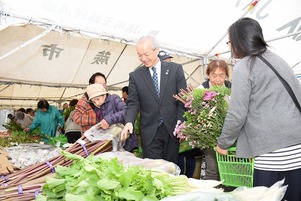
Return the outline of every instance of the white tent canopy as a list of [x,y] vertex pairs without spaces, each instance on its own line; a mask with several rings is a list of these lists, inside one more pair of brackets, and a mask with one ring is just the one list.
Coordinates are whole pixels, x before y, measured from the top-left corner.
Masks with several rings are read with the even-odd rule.
[[[228,40],[227,29],[234,21],[244,16],[256,19],[262,25],[265,38],[268,42],[272,50],[281,56],[293,67],[298,66],[301,59],[301,34],[301,4],[300,0],[277,1],[267,0],[255,1],[245,0],[233,1],[217,0],[184,2],[180,0],[167,0],[163,1],[155,0],[147,2],[135,0],[128,1],[116,0],[105,1],[95,0],[84,1],[80,0],[0,0],[1,17],[0,26],[0,108],[36,107],[37,100],[44,98],[56,103],[65,102],[73,98],[80,98],[87,84],[89,77],[96,72],[102,72],[107,76],[109,89],[118,93],[123,86],[128,84],[128,74],[140,65],[135,49],[135,41],[144,35],[152,35],[156,37],[164,50],[168,51],[174,57],[173,61],[183,64],[187,81],[194,86],[199,85],[204,79],[204,70],[209,60],[217,57],[227,59],[231,62],[228,46],[224,43]],[[253,3],[256,7],[249,6]]]

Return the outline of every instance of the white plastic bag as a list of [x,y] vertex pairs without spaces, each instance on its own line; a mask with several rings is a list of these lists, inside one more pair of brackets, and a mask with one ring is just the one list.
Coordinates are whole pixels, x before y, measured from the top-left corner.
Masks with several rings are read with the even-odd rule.
[[114,124],[112,125],[107,129],[106,130],[99,128],[99,125],[97,124],[93,126],[83,134],[89,141],[97,141],[110,140],[112,141],[113,151],[116,151],[120,149],[123,145],[119,140],[119,136],[121,133],[124,127],[124,125],[119,123],[118,124]]

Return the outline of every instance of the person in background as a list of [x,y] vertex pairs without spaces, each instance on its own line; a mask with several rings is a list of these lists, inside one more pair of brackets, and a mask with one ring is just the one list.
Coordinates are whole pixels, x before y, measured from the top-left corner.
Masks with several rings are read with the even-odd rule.
[[[90,99],[87,92],[85,92],[81,99],[78,102],[75,107],[76,112],[73,112],[72,117],[75,122],[79,125],[80,125],[82,133],[83,133],[97,123],[96,115],[93,109],[95,108],[94,104],[89,101]],[[106,87],[106,83],[107,81],[105,75],[99,72],[95,72],[89,79],[89,85],[97,83],[101,84],[105,89]],[[77,108],[81,109],[79,110],[81,111],[85,111],[89,113],[91,113],[91,117],[85,119],[84,117],[89,114],[87,114],[84,116],[83,117],[83,112],[77,112]]]
[[121,140],[126,140],[133,131],[134,124],[139,111],[140,113],[141,134],[143,155],[144,158],[159,159],[163,159],[177,164],[178,160],[179,142],[173,133],[177,120],[183,120],[184,109],[184,105],[173,98],[173,95],[179,93],[181,89],[186,89],[186,82],[182,65],[171,62],[161,62],[158,57],[159,49],[159,44],[155,38],[151,36],[144,36],[136,43],[136,49],[139,59],[144,65],[129,74],[129,95],[127,101],[126,120],[126,124],[121,134]]
[[86,88],[86,92],[90,100],[87,100],[87,104],[90,104],[91,108],[92,109],[86,110],[78,104],[73,112],[73,119],[76,123],[80,125],[85,124],[86,126],[82,127],[82,131],[84,132],[94,125],[87,126],[91,119],[95,122],[95,124],[100,123],[102,129],[106,130],[113,124],[120,123],[124,124],[124,120],[126,108],[126,105],[117,94],[109,94],[103,85],[95,83],[90,85]]
[[68,103],[64,103],[63,106],[62,110],[60,110],[61,114],[63,115],[66,109],[68,109],[69,106]]
[[20,108],[16,111],[20,111],[24,113],[26,112],[25,108]]
[[[40,125],[41,127],[41,133],[46,135],[50,137],[55,137],[58,128],[59,126],[59,128],[64,126],[64,121],[62,116],[58,109],[55,106],[49,105],[48,101],[44,99],[43,99],[39,101],[37,105],[38,111],[37,111],[32,123],[29,127],[24,129],[25,132],[31,132],[38,128]],[[42,138],[43,141],[48,142],[48,139],[44,138]]]
[[[20,124],[18,122],[17,124],[16,118],[13,114],[9,113],[7,116],[8,120],[6,120],[2,126],[8,130],[12,131],[15,130],[22,130],[22,128]],[[15,111],[14,113],[16,113]]]
[[212,60],[208,65],[206,70],[206,74],[208,78],[205,82],[202,83],[201,88],[209,88],[212,86],[224,86],[228,88],[231,88],[231,83],[232,82],[228,81],[229,77],[229,67],[225,60]]
[[128,95],[128,86],[124,86],[122,89],[122,97],[124,102],[126,102]]
[[236,156],[242,158],[254,158],[254,186],[264,186],[269,187],[280,180],[285,179],[284,185],[288,185],[285,195],[282,200],[295,201],[301,201],[301,195],[301,123],[300,125],[301,114],[294,102],[278,77],[261,59],[262,57],[268,61],[278,72],[288,84],[291,88],[296,97],[298,103],[301,105],[301,86],[299,82],[296,78],[290,66],[279,56],[268,49],[268,45],[264,39],[262,29],[260,25],[256,20],[249,18],[241,18],[230,26],[228,30],[229,40],[228,44],[231,51],[231,56],[240,60],[235,64],[232,79],[231,97],[228,111],[216,149],[221,154],[227,154],[229,147],[236,143]]
[[15,121],[15,116],[12,114],[8,114],[7,117],[10,121]]
[[71,112],[75,109],[76,104],[78,103],[78,99],[73,99],[69,102],[69,106],[68,108],[64,110],[63,117],[65,122],[67,121],[68,117],[69,117]]
[[66,137],[67,137],[68,143],[73,143],[77,141],[81,136],[81,130],[79,125],[74,122],[72,118],[72,114],[78,101],[77,99],[74,99],[69,102],[69,108],[66,110],[64,118],[65,118],[65,124],[64,128]]
[[161,61],[170,62],[172,61],[170,60],[174,57],[171,56],[166,52],[162,50],[160,50],[158,54],[158,56]]
[[25,113],[31,115],[34,119],[35,113],[35,111],[31,108],[27,108],[25,111]]
[[[79,125],[80,125],[82,133],[83,133],[101,120],[100,118],[105,116],[106,114],[111,113],[112,113],[111,108],[105,110],[107,111],[102,111],[100,115],[102,116],[99,116],[99,114],[100,108],[96,107],[90,99],[88,92],[86,91],[82,98],[79,100],[72,115],[73,120]],[[97,72],[92,75],[89,80],[89,85],[94,84],[101,84],[106,91],[106,83],[107,81],[105,75],[99,72]],[[114,105],[110,99],[114,98],[114,101],[118,102],[118,97],[121,101],[121,98],[117,95],[113,94],[111,95],[107,94],[106,97],[108,98],[101,108],[107,107],[109,105],[114,106]],[[115,118],[119,118],[120,122],[116,119],[108,122],[110,126],[113,122],[117,123],[123,123],[121,122],[125,120],[124,119],[122,120],[118,117]],[[134,148],[136,147],[132,146],[127,146],[125,147],[124,147],[126,151],[130,151]],[[124,104],[126,108],[126,105],[123,101],[122,105]],[[113,112],[113,113],[116,112],[116,107]],[[107,103],[109,99],[110,103]],[[118,107],[122,107],[124,106],[120,106]],[[97,117],[96,115],[97,112]],[[115,115],[114,113],[113,116]]]
[[[26,118],[24,119],[30,119],[28,120],[33,121],[33,117],[29,114],[27,114],[25,108],[20,108],[16,111],[18,112],[19,111],[23,113],[24,115],[24,117],[22,119]],[[21,117],[20,114],[19,117]]]
[[29,127],[33,121],[33,117],[19,110],[16,113],[16,122],[20,124],[23,129]]
[[[229,67],[225,60],[212,60],[208,65],[206,70],[206,74],[208,78],[208,79],[199,86],[201,88],[209,88],[213,86],[226,86],[227,88],[231,88],[231,82],[227,80],[229,77]],[[213,148],[214,147],[210,148],[207,148],[203,150],[205,156],[206,164],[206,179],[209,180],[220,180],[218,168],[217,163],[216,154]]]

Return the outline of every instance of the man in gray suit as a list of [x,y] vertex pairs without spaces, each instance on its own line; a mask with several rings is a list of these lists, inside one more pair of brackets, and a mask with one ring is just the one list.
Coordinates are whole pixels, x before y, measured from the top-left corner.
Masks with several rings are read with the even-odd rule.
[[126,139],[133,131],[133,126],[139,111],[140,111],[141,134],[143,154],[143,158],[160,159],[164,159],[171,162],[177,163],[178,157],[179,141],[173,134],[173,133],[177,120],[183,120],[184,105],[172,97],[182,89],[186,89],[186,82],[182,66],[177,63],[160,61],[158,57],[159,49],[159,44],[155,38],[150,36],[144,36],[136,43],[136,49],[139,59],[144,65],[129,74],[129,93],[127,101],[126,120],[125,118],[126,124],[121,134],[121,140]]

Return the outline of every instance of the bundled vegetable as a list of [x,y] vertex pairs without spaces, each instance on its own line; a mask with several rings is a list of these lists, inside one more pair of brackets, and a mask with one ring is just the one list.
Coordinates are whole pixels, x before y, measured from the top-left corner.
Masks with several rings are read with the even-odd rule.
[[[68,159],[63,154],[58,156],[54,157],[45,162],[30,166],[8,175],[4,177],[0,177],[0,201],[4,200],[7,201],[12,201],[16,200],[21,201],[30,201],[35,199],[36,194],[40,192],[41,188],[46,182],[46,178],[53,177],[57,167],[68,166],[72,164],[73,160]],[[97,142],[86,142],[84,148],[78,143],[76,143],[72,146],[67,149],[65,153],[73,153],[75,157],[78,155],[78,157],[85,157],[89,154],[97,154],[103,152],[112,150],[112,145],[111,141],[99,141]],[[86,137],[82,137],[81,140],[84,141]]]
[[[72,160],[66,159],[63,155],[59,155],[52,158],[47,161],[43,162],[33,165],[12,173],[8,175],[4,178],[0,178],[0,190],[8,186],[18,185],[23,184],[29,181],[34,180],[41,177],[54,171],[57,165],[68,166],[72,163]],[[105,141],[85,142],[86,138],[83,136],[78,142],[74,144],[65,151],[85,157],[90,154],[97,154],[103,152],[112,150],[112,143],[109,141]]]
[[184,175],[175,176],[170,174],[135,166],[124,166],[118,162],[117,158],[107,160],[91,155],[85,159],[79,156],[64,152],[63,156],[76,160],[71,167],[58,166],[56,169],[56,178],[47,178],[46,183],[43,187],[43,194],[39,195],[36,200],[38,201],[55,200],[63,200],[70,201],[79,200],[83,201],[110,200],[159,200],[165,197],[181,194],[189,192],[193,189],[189,184],[188,178]]
[[203,200],[210,201],[237,201],[281,201],[287,189],[287,185],[283,186],[284,180],[276,182],[273,186],[269,187],[260,186],[251,188],[245,187],[239,187],[231,192],[217,192],[205,190],[203,191],[188,193],[162,199],[162,201],[205,201]]

